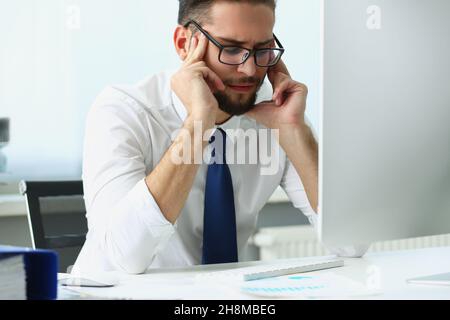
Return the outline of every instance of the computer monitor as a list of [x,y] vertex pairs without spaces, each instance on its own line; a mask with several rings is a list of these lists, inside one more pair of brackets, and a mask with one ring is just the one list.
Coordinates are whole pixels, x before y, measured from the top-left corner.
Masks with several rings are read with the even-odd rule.
[[336,245],[367,244],[380,241],[450,233],[450,0],[327,0],[322,2],[322,43],[319,196],[319,220],[320,238],[324,244]]

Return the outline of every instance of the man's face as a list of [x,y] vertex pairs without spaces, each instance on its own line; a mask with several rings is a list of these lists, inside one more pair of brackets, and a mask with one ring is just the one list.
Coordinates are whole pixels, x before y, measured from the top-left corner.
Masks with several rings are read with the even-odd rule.
[[[275,21],[274,13],[270,6],[239,3],[218,2],[212,6],[210,13],[210,23],[201,26],[223,46],[234,45],[250,49],[273,47],[273,29]],[[225,91],[214,94],[219,104],[220,109],[230,115],[239,115],[244,114],[253,108],[256,99],[256,95],[266,75],[268,68],[256,66],[254,56],[250,57],[243,65],[225,65],[218,60],[220,49],[209,41],[204,59],[209,68],[215,72],[222,80],[226,87]]]

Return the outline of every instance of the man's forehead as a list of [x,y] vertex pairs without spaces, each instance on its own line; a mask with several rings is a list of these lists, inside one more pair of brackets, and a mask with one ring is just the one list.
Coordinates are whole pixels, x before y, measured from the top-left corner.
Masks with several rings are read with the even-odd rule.
[[208,21],[203,28],[220,41],[231,42],[242,45],[247,44],[253,44],[255,45],[266,44],[273,39],[274,16],[273,12],[269,7],[261,5],[257,6],[253,5],[247,5],[245,10],[236,10],[244,5],[238,5],[231,6],[223,6],[215,5],[210,12]]
[[213,26],[208,26],[203,28],[209,33],[217,40],[222,43],[233,45],[238,45],[243,46],[251,44],[256,46],[270,44],[274,40],[273,33],[271,28],[264,32],[260,30],[257,32],[253,32],[250,30],[245,31],[241,30],[234,31],[231,27],[226,30],[218,28],[214,28]]

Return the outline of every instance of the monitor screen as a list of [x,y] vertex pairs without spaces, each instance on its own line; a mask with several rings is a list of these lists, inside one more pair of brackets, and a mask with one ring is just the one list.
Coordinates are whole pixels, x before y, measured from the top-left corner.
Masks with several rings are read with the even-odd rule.
[[394,1],[372,0],[328,0],[322,2],[322,41],[320,147],[320,189],[319,193],[320,237],[325,244],[336,245],[366,244],[379,241],[450,233],[450,22],[448,15],[450,4],[449,0],[398,0]]

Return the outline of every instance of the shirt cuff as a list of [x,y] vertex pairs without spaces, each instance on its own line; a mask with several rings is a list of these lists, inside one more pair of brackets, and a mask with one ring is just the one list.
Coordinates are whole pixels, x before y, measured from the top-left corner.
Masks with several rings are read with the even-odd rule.
[[131,203],[135,207],[136,211],[142,213],[141,218],[146,224],[148,226],[152,228],[156,226],[173,226],[165,217],[162,212],[153,196],[149,190],[145,182],[145,179],[142,179],[129,191],[128,198]]
[[138,274],[144,272],[150,266],[156,255],[164,249],[175,231],[174,227],[170,222],[166,220],[155,200],[149,191],[147,187],[144,179],[141,179],[127,194],[127,195],[115,209],[118,213],[115,219],[111,222],[109,230],[109,241],[107,241],[107,250],[110,261],[120,270],[132,274]]

